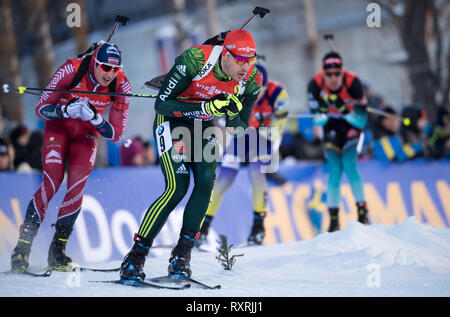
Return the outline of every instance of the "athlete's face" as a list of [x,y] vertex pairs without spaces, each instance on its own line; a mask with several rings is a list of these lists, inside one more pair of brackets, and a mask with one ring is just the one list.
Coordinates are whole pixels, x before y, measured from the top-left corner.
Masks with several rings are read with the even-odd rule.
[[324,77],[325,83],[328,88],[329,89],[333,91],[337,90],[341,87],[342,83],[343,75],[343,70],[340,68],[327,68],[324,73]]
[[[222,69],[225,73],[225,74],[229,76],[234,80],[239,82],[244,78],[250,69],[253,63],[248,62],[240,63],[232,56],[230,52],[226,52],[226,54],[222,58]],[[251,58],[255,56],[254,54],[243,54],[239,56]]]
[[121,68],[117,68],[105,67],[97,63],[96,62],[95,69],[95,77],[97,81],[101,86],[106,87],[111,83],[118,74],[120,69]]

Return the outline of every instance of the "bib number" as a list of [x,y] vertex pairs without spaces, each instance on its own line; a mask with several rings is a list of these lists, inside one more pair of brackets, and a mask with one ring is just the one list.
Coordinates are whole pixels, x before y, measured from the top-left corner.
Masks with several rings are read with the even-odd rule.
[[172,140],[170,128],[170,123],[167,121],[157,127],[156,132],[156,136],[158,148],[159,155],[160,157],[172,147]]

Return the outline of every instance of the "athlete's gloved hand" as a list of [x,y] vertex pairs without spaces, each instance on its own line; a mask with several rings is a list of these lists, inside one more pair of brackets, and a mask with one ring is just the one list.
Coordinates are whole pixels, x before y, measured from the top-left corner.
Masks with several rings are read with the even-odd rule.
[[243,106],[241,102],[237,96],[235,95],[230,95],[232,94],[228,95],[229,101],[229,103],[227,107],[226,108],[226,112],[228,116],[228,117],[232,118],[235,116],[242,110]]
[[214,96],[214,97],[207,101],[202,102],[201,106],[203,112],[209,115],[220,117],[221,116],[227,112],[227,108],[230,102],[230,97],[225,94],[219,94]]
[[82,105],[80,119],[84,121],[89,121],[94,125],[98,125],[102,123],[103,122],[103,118],[102,117],[94,106],[88,102]]
[[60,106],[57,110],[58,116],[61,118],[71,118],[76,119],[80,117],[80,113],[83,102],[80,102],[78,98],[74,98],[70,100],[68,104]]
[[365,127],[367,123],[367,115],[365,109],[362,107],[355,107],[354,111],[346,114],[344,115],[344,119],[350,124],[355,127],[359,129],[361,129]]
[[327,122],[329,118],[328,114],[322,113],[316,113],[313,118],[313,124],[319,126],[324,126]]

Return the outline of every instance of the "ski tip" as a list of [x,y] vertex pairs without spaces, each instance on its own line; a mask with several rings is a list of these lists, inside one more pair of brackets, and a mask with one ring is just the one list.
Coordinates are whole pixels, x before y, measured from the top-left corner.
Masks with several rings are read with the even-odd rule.
[[41,273],[36,273],[26,270],[9,270],[11,271],[1,272],[1,274],[19,274],[31,276],[36,277],[47,277],[51,275],[52,271],[50,270],[46,270],[45,272]]
[[179,286],[181,287],[179,288],[186,289],[191,288],[192,285],[190,284],[184,284]]
[[204,288],[205,289],[213,290],[218,289],[216,290],[221,289],[221,285],[210,286],[210,285],[203,284],[199,284],[199,286]]

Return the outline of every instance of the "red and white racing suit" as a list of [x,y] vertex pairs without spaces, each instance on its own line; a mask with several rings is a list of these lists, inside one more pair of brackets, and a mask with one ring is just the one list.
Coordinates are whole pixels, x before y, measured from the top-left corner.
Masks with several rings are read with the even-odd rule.
[[[120,138],[127,123],[129,103],[129,97],[114,97],[113,101],[110,96],[80,94],[76,91],[107,92],[109,88],[100,86],[96,81],[94,75],[94,63],[92,59],[86,72],[77,86],[68,93],[45,91],[36,106],[36,115],[45,120],[45,127],[42,153],[43,173],[42,183],[34,195],[29,205],[25,221],[42,222],[46,213],[49,202],[55,194],[63,181],[66,160],[68,160],[67,192],[60,207],[57,221],[68,227],[72,227],[81,208],[83,193],[87,179],[93,169],[96,157],[97,147],[97,140],[99,134],[113,142],[117,142]],[[84,99],[93,105],[101,116],[110,106],[109,119],[98,126],[94,126],[90,121],[82,121],[81,119],[61,118],[55,116],[55,109],[61,105],[66,104],[73,98]],[[81,63],[81,59],[68,59],[56,72],[46,88],[51,89],[65,89],[69,88]],[[131,87],[129,81],[121,70],[117,75],[116,93],[131,93]],[[29,209],[34,207],[34,211]]]

